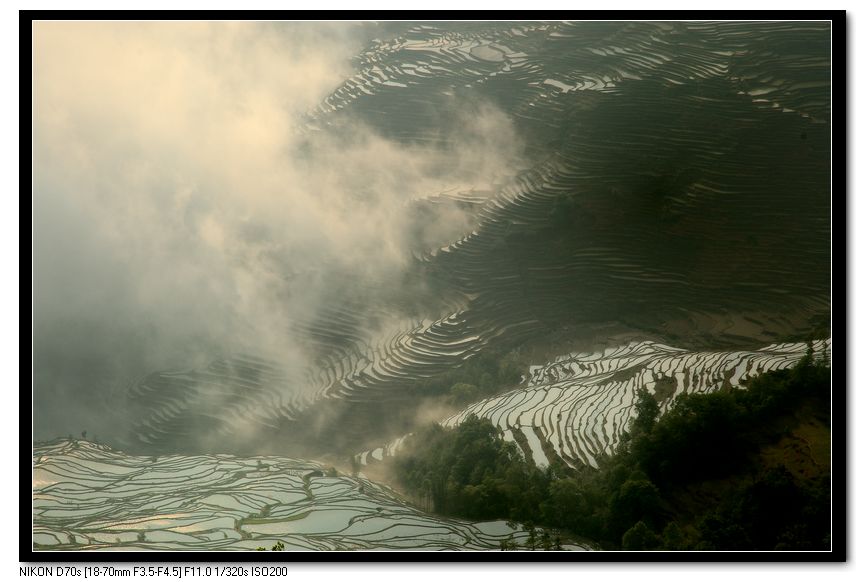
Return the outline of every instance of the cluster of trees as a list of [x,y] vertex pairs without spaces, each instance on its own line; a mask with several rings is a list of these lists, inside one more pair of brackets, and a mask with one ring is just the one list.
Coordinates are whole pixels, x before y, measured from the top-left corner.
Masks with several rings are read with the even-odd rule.
[[747,389],[680,396],[667,414],[659,418],[659,405],[645,389],[638,395],[637,416],[615,456],[601,460],[600,470],[576,471],[557,463],[543,471],[524,461],[513,443],[504,442],[491,422],[472,416],[454,430],[432,425],[418,432],[395,462],[400,484],[428,509],[444,514],[476,519],[502,519],[543,524],[596,542],[606,549],[731,550],[828,549],[830,520],[829,501],[830,480],[828,464],[814,476],[793,475],[782,463],[770,466],[760,459],[760,449],[778,442],[803,415],[829,431],[830,372],[826,362],[810,353],[794,369],[766,373],[749,382]]
[[488,420],[471,415],[456,429],[446,429],[434,423],[418,431],[408,440],[406,450],[394,458],[400,484],[426,509],[447,515],[461,516],[479,520],[500,518],[521,522],[536,520],[538,507],[549,485],[550,475],[523,461],[516,444],[503,441],[499,436],[498,431]]
[[528,536],[524,544],[519,544],[514,538],[512,533],[507,539],[500,541],[500,550],[505,551],[526,550],[559,551],[563,550],[561,534],[555,533],[551,533],[548,529],[537,528],[530,523],[525,525]]

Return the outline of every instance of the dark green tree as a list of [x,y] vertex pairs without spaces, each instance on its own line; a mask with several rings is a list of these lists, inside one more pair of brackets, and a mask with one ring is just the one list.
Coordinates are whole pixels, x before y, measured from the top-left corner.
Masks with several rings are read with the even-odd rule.
[[671,521],[667,524],[662,533],[662,547],[666,550],[682,550],[686,549],[686,542],[684,534],[676,522]]
[[622,550],[635,550],[640,551],[656,549],[660,540],[643,521],[639,521],[622,536]]
[[660,413],[660,409],[658,404],[654,398],[644,386],[637,390],[635,408],[638,416],[633,420],[631,431],[633,436],[634,433],[650,433]]

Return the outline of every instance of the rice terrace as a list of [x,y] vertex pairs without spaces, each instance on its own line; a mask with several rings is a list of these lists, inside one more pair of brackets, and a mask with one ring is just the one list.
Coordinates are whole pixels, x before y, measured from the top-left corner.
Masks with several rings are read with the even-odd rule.
[[254,551],[776,551],[831,552],[832,419],[844,402],[832,399],[831,21],[91,22],[45,20],[33,22],[34,229],[32,547],[35,552]]

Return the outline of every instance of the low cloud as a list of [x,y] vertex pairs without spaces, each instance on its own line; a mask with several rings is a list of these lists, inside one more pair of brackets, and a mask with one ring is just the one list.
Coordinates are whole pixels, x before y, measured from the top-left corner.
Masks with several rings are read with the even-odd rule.
[[[411,260],[410,248],[418,243],[412,225],[413,201],[450,189],[484,189],[512,174],[522,147],[507,116],[485,102],[454,103],[454,127],[443,128],[446,146],[396,142],[352,119],[344,118],[334,130],[306,131],[306,114],[353,73],[349,58],[367,43],[368,26],[339,23],[81,23],[41,22],[34,29],[34,99],[35,413],[37,438],[48,438],[93,427],[110,434],[129,426],[122,410],[105,410],[111,396],[121,394],[135,377],[154,370],[198,366],[214,357],[238,351],[258,353],[296,370],[310,364],[306,347],[290,333],[291,322],[312,317],[333,294],[333,282],[380,284],[396,281]],[[422,244],[442,244],[471,229],[475,218],[448,206],[424,233]]]

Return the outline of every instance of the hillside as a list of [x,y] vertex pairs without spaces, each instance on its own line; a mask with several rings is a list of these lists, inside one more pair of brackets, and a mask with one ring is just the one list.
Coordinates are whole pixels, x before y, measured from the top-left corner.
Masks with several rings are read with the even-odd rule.
[[841,485],[831,425],[846,404],[829,368],[833,346],[833,249],[833,170],[833,112],[844,108],[843,74],[833,71],[833,41],[845,36],[841,15],[821,20],[697,21],[136,21],[44,19],[32,21],[33,132],[33,546],[40,550],[305,550],[714,549],[826,549],[829,484]]
[[515,445],[502,440],[491,423],[471,415],[456,428],[444,429],[435,425],[408,439],[392,462],[397,481],[428,507],[444,514],[508,519],[554,527],[596,542],[606,549],[645,550],[824,550],[829,549],[830,441],[830,369],[810,353],[793,368],[768,373],[746,382],[746,389],[681,395],[661,418],[659,404],[644,388],[637,393],[636,414],[614,455],[601,458],[598,469],[573,470],[558,462],[542,470],[521,457]]
[[[359,213],[375,209],[382,243],[370,234],[357,243],[365,251],[358,261],[326,253],[326,241],[308,241],[311,261],[286,251],[265,273],[277,270],[287,298],[315,294],[315,302],[280,319],[271,313],[246,345],[199,365],[149,371],[134,380],[120,405],[133,415],[123,447],[143,453],[202,450],[210,441],[250,455],[273,441],[289,442],[295,455],[348,454],[409,433],[431,381],[463,368],[484,354],[503,355],[518,349],[522,361],[537,365],[571,345],[615,347],[622,336],[695,350],[748,349],[828,335],[829,294],[829,37],[826,23],[485,23],[371,24],[371,39],[352,61],[353,73],[305,116],[295,154],[304,159],[330,143],[339,144],[333,156],[363,177],[322,211],[329,216],[350,199]],[[355,167],[354,153],[381,143],[416,155],[429,172],[400,183],[395,195],[373,192],[389,180],[390,166]],[[595,451],[582,445],[564,453],[590,463]],[[375,136],[357,135],[359,124]]]

